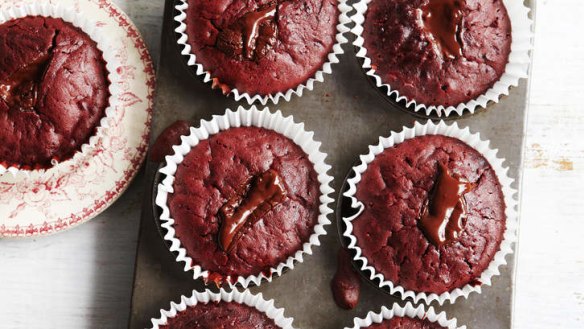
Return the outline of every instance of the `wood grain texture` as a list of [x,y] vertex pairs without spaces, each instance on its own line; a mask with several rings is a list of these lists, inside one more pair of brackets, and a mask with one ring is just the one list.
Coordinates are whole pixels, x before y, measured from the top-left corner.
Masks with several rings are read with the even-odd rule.
[[584,28],[584,2],[580,0],[565,0],[561,1],[537,1],[535,49],[526,145],[526,166],[524,173],[522,216],[516,284],[514,327],[523,329],[556,328],[584,328],[584,254],[582,248],[584,225],[584,189],[584,107],[584,39],[580,36]]
[[[524,174],[522,221],[516,290],[514,327],[522,329],[541,328],[580,328],[584,326],[584,256],[580,248],[584,226],[584,193],[581,187],[584,177],[584,120],[582,105],[584,101],[584,41],[579,34],[584,30],[584,3],[580,0],[538,1],[536,37],[526,155],[527,162]],[[130,292],[141,199],[144,187],[139,176],[128,192],[110,209],[98,218],[76,229],[55,236],[24,241],[0,241],[0,328],[125,328],[129,312]],[[115,0],[138,26],[151,48],[154,59],[158,58],[160,28],[164,0]]]

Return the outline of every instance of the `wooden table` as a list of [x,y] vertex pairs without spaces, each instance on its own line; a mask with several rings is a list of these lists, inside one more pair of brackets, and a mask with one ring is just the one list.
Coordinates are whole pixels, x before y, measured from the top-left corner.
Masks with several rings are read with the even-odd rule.
[[[580,250],[584,226],[584,192],[581,186],[584,182],[584,115],[580,105],[584,100],[584,40],[580,34],[584,29],[584,2],[578,0],[538,1],[535,51],[526,147],[526,167],[524,171],[523,202],[515,307],[515,328],[579,328],[584,326],[584,254]],[[0,240],[0,328],[125,328],[127,324],[141,201],[145,187],[139,176],[127,193],[110,209],[93,221],[71,231],[54,236],[22,241]],[[156,60],[158,55],[163,0],[113,0],[128,13],[143,33]]]
[[515,328],[584,328],[584,255],[582,246],[584,229],[584,118],[584,40],[580,34],[584,29],[584,2],[580,0],[563,0],[559,1],[538,1],[534,60],[526,145],[526,166],[524,172],[522,219],[520,236],[515,307]]

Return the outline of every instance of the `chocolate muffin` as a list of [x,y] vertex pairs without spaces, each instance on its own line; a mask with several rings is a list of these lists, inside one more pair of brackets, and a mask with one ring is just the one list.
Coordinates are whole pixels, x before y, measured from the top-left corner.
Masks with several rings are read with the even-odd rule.
[[167,325],[160,326],[161,329],[197,329],[220,328],[229,328],[254,329],[258,328],[273,329],[280,328],[267,315],[252,307],[234,302],[212,302],[205,304],[199,304],[189,307],[184,311],[179,313],[174,317],[168,319]]
[[268,95],[293,89],[306,81],[321,69],[334,45],[339,14],[336,0],[286,0],[282,1],[268,0],[219,0],[215,1],[187,0],[188,6],[186,20],[188,40],[196,59],[211,76],[215,87],[220,87],[226,95],[232,88],[251,95]]
[[300,147],[291,140],[274,131],[255,127],[230,128],[216,134],[194,146],[178,166],[173,186],[174,192],[169,195],[168,203],[177,237],[194,263],[211,272],[210,278],[217,283],[224,280],[236,281],[236,277],[254,275],[267,272],[296,253],[309,238],[318,222],[320,186],[314,166]]
[[367,55],[371,60],[371,65],[384,84],[388,84],[402,96],[428,106],[455,106],[477,98],[488,90],[500,79],[508,62],[511,46],[511,23],[502,0],[485,1],[475,0],[373,0],[368,6],[362,34]]
[[107,71],[102,52],[97,48],[97,44],[84,32],[61,19],[45,17],[27,17],[12,20],[0,25],[0,140],[0,161],[3,165],[28,168],[51,168],[53,160],[62,161],[69,159],[94,135],[100,119],[104,117],[109,97]]
[[440,135],[428,135],[407,140],[383,151],[369,164],[357,186],[355,197],[364,204],[364,212],[353,221],[353,233],[362,252],[370,265],[387,280],[412,291],[439,294],[461,288],[467,284],[480,284],[479,278],[499,250],[506,226],[505,203],[501,185],[493,168],[479,152],[457,139]]
[[413,318],[405,317],[393,317],[393,318],[385,320],[378,324],[373,324],[365,328],[369,329],[441,329],[445,328],[437,323],[430,322],[430,321],[426,319]]

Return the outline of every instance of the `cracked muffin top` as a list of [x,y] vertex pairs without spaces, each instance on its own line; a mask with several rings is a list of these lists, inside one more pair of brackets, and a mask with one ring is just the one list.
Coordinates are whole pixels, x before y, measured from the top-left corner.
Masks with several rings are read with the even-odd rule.
[[502,0],[483,1],[479,0],[374,0],[368,5],[363,32],[364,44],[372,66],[383,81],[409,100],[428,105],[456,106],[476,98],[483,94],[497,82],[504,72],[509,57],[511,42],[511,23]]
[[197,60],[211,76],[215,87],[220,87],[226,95],[234,88],[251,95],[267,95],[292,89],[305,82],[321,69],[333,47],[337,31],[338,11],[336,0],[217,0],[213,1],[189,0],[186,20],[188,41]]
[[252,329],[260,328],[271,329],[280,328],[267,315],[252,307],[234,302],[222,302],[217,303],[215,302],[203,303],[188,307],[185,311],[177,313],[175,317],[169,318],[166,325],[160,326],[161,329],[197,329],[220,328],[229,328]]
[[103,56],[96,43],[81,30],[60,19],[44,17],[26,17],[9,21],[0,26],[0,140],[0,162],[6,166],[12,166],[28,168],[47,168],[52,166],[52,160],[63,161],[72,157],[89,139],[95,132],[100,120],[104,115],[109,98],[107,72]]
[[442,329],[445,328],[437,323],[430,322],[426,319],[413,318],[405,317],[397,317],[397,316],[390,319],[387,319],[377,324],[373,324],[370,326],[366,327],[366,329]]
[[303,243],[307,242],[318,221],[319,211],[320,184],[314,166],[300,147],[288,138],[274,131],[255,127],[229,128],[194,146],[178,166],[173,186],[174,192],[169,195],[168,203],[171,217],[175,220],[175,233],[195,265],[199,265],[213,274],[209,279],[218,283],[225,281],[233,282],[240,276],[258,275],[283,262],[302,248]]
[[439,135],[415,137],[384,150],[368,166],[357,186],[355,197],[365,205],[362,214],[353,221],[353,233],[368,263],[387,280],[413,291],[440,294],[468,284],[476,285],[482,283],[478,280],[499,249],[506,226],[505,204],[501,186],[494,170],[488,162],[479,152],[457,139]]

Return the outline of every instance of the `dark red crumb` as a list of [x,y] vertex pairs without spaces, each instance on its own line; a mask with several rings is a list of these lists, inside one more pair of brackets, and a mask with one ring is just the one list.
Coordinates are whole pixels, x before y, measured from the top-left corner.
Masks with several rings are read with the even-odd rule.
[[471,285],[475,287],[478,286],[482,285],[482,281],[479,278],[475,278],[473,279],[468,283]]
[[157,163],[162,162],[167,155],[173,154],[173,151],[172,147],[181,143],[180,137],[189,133],[190,125],[188,121],[178,120],[166,128],[158,137],[152,147],[150,153],[150,160]]
[[331,287],[334,299],[338,306],[344,309],[352,309],[356,307],[359,301],[360,291],[360,284],[361,284],[359,275],[352,266],[352,259],[350,253],[344,248],[340,248],[338,252],[337,261],[337,271],[331,282]]

